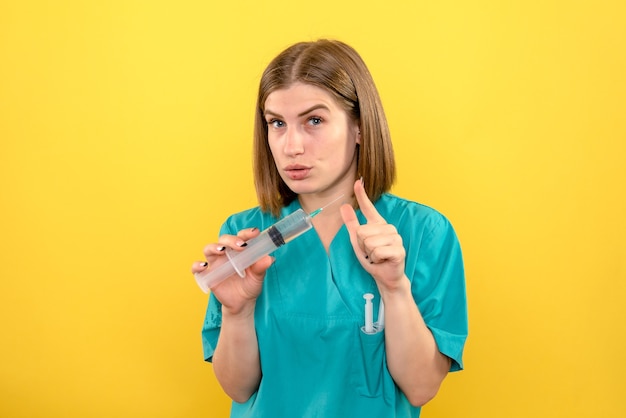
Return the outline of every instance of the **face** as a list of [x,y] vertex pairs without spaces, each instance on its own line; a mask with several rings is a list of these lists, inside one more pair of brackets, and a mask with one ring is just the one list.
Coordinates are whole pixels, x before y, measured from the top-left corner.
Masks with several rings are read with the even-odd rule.
[[265,104],[265,118],[268,125],[268,142],[277,168],[281,177],[290,189],[301,196],[310,194],[322,197],[333,197],[342,194],[351,195],[356,175],[356,146],[360,141],[358,124],[350,118],[329,93],[322,89],[308,84],[294,83],[289,88],[277,90],[268,95]]

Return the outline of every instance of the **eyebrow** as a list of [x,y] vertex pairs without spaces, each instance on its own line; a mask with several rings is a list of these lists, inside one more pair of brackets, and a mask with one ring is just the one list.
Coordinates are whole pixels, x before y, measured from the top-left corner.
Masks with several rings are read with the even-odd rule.
[[[324,104],[317,104],[312,106],[306,110],[302,112],[296,116],[301,117],[315,110],[320,109],[324,109],[328,111],[330,111],[330,109]],[[277,113],[272,111],[273,110],[266,109],[264,113],[264,115],[271,115],[282,118],[283,116]]]

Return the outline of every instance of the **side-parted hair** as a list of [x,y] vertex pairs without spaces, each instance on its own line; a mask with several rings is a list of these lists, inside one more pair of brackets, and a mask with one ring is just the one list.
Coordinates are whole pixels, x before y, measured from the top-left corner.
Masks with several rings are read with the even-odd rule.
[[319,40],[314,42],[303,42],[292,45],[271,61],[261,77],[257,99],[254,134],[253,166],[256,191],[261,209],[278,216],[281,208],[296,199],[297,195],[283,181],[276,167],[268,142],[268,126],[264,115],[266,98],[274,91],[287,88],[296,82],[315,86],[326,90],[359,126],[361,142],[357,150],[357,164],[358,176],[362,176],[367,194],[373,202],[390,189],[395,179],[395,162],[389,129],[377,88],[366,65],[360,56],[353,48],[342,42],[333,40]]

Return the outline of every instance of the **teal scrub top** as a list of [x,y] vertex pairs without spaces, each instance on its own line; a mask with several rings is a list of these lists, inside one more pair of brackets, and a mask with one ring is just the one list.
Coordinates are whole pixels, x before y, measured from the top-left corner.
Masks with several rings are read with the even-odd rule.
[[[327,254],[314,228],[274,251],[275,263],[267,270],[263,289],[256,303],[255,324],[259,347],[262,378],[258,389],[246,403],[232,403],[231,418],[240,418],[378,417],[390,418],[419,417],[420,408],[411,406],[407,399],[395,384],[387,368],[384,338],[384,330],[373,334],[363,333],[365,293],[374,293],[374,321],[377,317],[380,297],[374,280],[360,265],[355,255],[344,224],[334,239]],[[385,193],[374,205],[387,222],[393,224],[401,235],[406,251],[406,275],[411,280],[413,297],[441,352],[452,359],[451,372],[463,369],[462,354],[468,330],[464,270],[460,246],[455,232],[447,219],[432,208]],[[219,337],[221,322],[221,304],[211,293],[202,333],[205,361],[211,361]],[[264,230],[278,220],[273,216],[255,208],[229,217],[222,227],[221,234],[235,234],[243,228],[257,227]],[[281,218],[301,207],[295,200],[282,210]],[[360,222],[366,223],[362,212],[356,211]]]

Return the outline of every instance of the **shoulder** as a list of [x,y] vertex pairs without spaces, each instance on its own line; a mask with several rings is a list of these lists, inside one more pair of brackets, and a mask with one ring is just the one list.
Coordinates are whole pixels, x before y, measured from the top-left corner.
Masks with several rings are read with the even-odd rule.
[[375,204],[376,208],[384,219],[389,223],[394,225],[405,243],[414,242],[435,242],[443,241],[451,243],[459,241],[454,228],[446,216],[432,207],[387,193],[383,195]]
[[264,212],[259,207],[255,207],[231,215],[228,217],[222,226],[221,230],[221,234],[234,234],[242,229],[256,227],[262,230],[276,222],[277,219],[272,215],[270,213]]
[[382,195],[375,205],[380,214],[389,222],[399,227],[405,224],[412,227],[421,226],[430,229],[438,225],[442,226],[450,224],[447,218],[439,211],[429,206],[388,193]]

